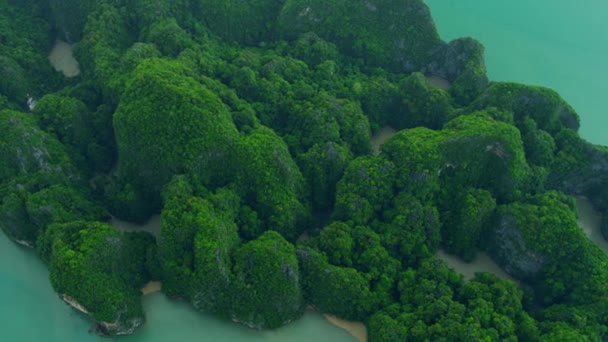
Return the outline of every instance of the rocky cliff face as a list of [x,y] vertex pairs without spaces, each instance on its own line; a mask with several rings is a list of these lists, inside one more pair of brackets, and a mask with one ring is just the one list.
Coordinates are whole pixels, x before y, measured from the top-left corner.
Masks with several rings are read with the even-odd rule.
[[492,247],[487,251],[504,271],[518,279],[527,279],[535,277],[541,270],[544,264],[544,258],[542,254],[532,249],[527,245],[523,235],[518,226],[516,217],[509,214],[499,218],[492,239]]
[[594,145],[585,141],[574,133],[565,131],[559,134],[556,138],[556,143],[559,148],[547,182],[547,187],[559,190],[570,195],[582,195],[588,197],[595,209],[599,211],[604,217],[604,223],[602,230],[604,236],[608,238],[608,148]]
[[[131,334],[140,326],[144,323],[144,318],[138,318],[132,319],[127,322],[120,322],[120,312],[113,322],[107,322],[99,321],[95,322],[96,328],[96,332],[104,336],[127,335]],[[68,305],[77,310],[90,317],[91,315],[87,309],[74,299],[66,294],[62,294],[62,298]]]
[[481,94],[488,85],[489,81],[486,72],[486,68],[484,58],[484,46],[473,38],[459,38],[441,46],[436,52],[431,61],[428,65],[422,68],[423,73],[443,78],[453,84],[452,85],[450,92],[454,99],[461,105],[467,105]]

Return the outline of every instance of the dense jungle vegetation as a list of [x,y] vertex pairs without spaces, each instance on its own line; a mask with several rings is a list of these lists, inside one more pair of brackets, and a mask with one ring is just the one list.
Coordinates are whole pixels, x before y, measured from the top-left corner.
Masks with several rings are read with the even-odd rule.
[[[422,0],[77,0],[0,0],[0,227],[11,239],[33,247],[48,265],[54,290],[77,301],[112,334],[130,333],[145,321],[139,291],[148,280],[162,280],[165,294],[188,301],[195,307],[258,329],[271,329],[298,319],[307,305],[342,318],[366,323],[370,341],[592,341],[608,339],[608,258],[577,226],[573,195],[584,195],[608,218],[608,148],[589,144],[578,135],[579,118],[573,109],[550,89],[519,84],[492,82],[486,76],[482,45],[470,37],[443,43]],[[519,284],[482,272],[467,282],[435,255],[439,247],[468,261],[484,250]],[[73,43],[82,74],[68,79],[52,68],[46,57],[57,38]],[[139,223],[160,212],[163,227],[158,240],[148,233],[124,233],[107,224],[111,216]],[[370,136],[386,125],[398,130],[374,155]],[[451,87],[438,87],[431,77],[444,79]],[[30,98],[39,100],[34,108],[27,106]]]

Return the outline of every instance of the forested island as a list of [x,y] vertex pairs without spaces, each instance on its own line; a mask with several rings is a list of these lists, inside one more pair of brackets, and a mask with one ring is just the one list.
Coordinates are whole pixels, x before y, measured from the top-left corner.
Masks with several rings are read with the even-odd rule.
[[[82,0],[0,0],[0,228],[15,242],[33,248],[50,270],[51,283],[58,295],[96,321],[99,332],[109,335],[131,334],[145,322],[140,290],[151,281],[162,282],[162,291],[171,298],[189,302],[196,308],[256,329],[273,329],[299,319],[307,307],[367,326],[370,341],[591,341],[608,339],[608,256],[587,238],[578,225],[574,196],[585,196],[603,216],[603,234],[608,237],[608,147],[589,144],[578,135],[579,115],[554,91],[541,87],[490,81],[486,75],[483,46],[471,37],[442,42],[423,0]],[[437,256],[439,248],[468,262],[484,251],[516,282],[484,272],[467,281]],[[73,49],[80,68],[63,73],[54,69],[47,57],[58,41]],[[142,223],[160,214],[160,233],[123,231],[110,224],[114,219]],[[392,134],[380,147],[372,148],[371,137],[380,131]]]

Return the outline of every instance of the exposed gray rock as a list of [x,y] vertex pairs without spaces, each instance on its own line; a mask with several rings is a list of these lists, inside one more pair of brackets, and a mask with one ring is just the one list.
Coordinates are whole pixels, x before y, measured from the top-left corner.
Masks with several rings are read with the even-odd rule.
[[516,278],[524,280],[535,277],[542,269],[544,264],[544,257],[539,253],[529,248],[526,244],[524,237],[518,228],[515,216],[509,214],[499,218],[492,240],[491,247],[488,252],[492,257],[501,267],[506,272]]
[[486,66],[483,58],[484,56],[484,48],[482,44],[475,39],[466,37],[468,38],[460,38],[453,40],[446,44],[442,45],[435,54],[434,58],[422,71],[426,74],[437,76],[450,82],[454,82],[461,74],[466,67],[468,63],[472,63]]

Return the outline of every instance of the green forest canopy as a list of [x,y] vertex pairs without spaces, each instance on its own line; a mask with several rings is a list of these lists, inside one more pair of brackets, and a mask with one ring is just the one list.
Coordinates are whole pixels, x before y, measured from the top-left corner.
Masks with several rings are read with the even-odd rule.
[[[299,318],[308,304],[320,311],[367,324],[370,341],[504,341],[580,341],[608,339],[608,258],[579,230],[572,195],[584,195],[608,218],[608,148],[587,143],[578,134],[579,116],[555,91],[540,87],[487,80],[481,44],[469,37],[442,43],[423,0],[320,1],[316,0],[249,1],[223,0],[0,1],[0,227],[12,239],[33,247],[49,267],[54,290],[79,302],[109,335],[130,333],[144,322],[139,289],[149,280],[162,280],[165,294],[188,301],[195,307],[258,329],[276,328]],[[435,255],[439,247],[468,261],[484,250],[519,284],[483,272],[466,282]],[[82,74],[68,79],[52,68],[46,58],[56,38],[73,43]],[[106,224],[111,216],[141,222],[160,212],[163,226],[158,241],[146,233],[123,233]],[[385,125],[398,130],[373,156],[369,137]],[[27,107],[31,98],[39,100],[34,109]],[[450,87],[436,87],[438,78]]]

